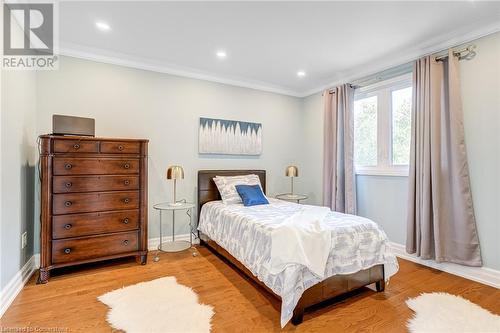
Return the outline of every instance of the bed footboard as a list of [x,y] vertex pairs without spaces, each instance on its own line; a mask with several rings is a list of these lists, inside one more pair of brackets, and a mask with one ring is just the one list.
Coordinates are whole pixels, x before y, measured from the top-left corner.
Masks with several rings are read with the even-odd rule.
[[[335,275],[311,287],[304,292],[293,313],[292,322],[295,325],[302,323],[305,309],[322,302],[368,285],[375,283],[377,292],[384,291],[385,287],[384,273],[384,269],[383,265],[377,265],[368,269],[362,270],[352,274],[346,275]],[[214,241],[202,233],[200,233],[200,244],[205,246],[226,260],[275,297],[280,300],[282,299],[263,283],[256,278],[245,266]]]

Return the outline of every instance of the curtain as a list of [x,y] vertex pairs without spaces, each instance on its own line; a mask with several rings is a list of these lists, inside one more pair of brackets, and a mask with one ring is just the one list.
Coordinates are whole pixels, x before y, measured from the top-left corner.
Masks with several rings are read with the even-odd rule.
[[414,253],[424,259],[433,259],[439,262],[450,262],[471,266],[481,266],[482,263],[474,213],[467,161],[458,68],[458,60],[450,49],[447,60],[440,62],[429,56],[416,61],[414,65],[413,77],[412,136],[409,181],[409,196],[406,249],[408,253]]
[[324,153],[323,176],[323,204],[335,211],[352,214],[356,214],[356,194],[354,164],[353,165],[354,143],[353,137],[354,127],[353,115],[354,97],[354,89],[348,84],[344,84],[332,90],[327,90],[323,92],[324,106]]

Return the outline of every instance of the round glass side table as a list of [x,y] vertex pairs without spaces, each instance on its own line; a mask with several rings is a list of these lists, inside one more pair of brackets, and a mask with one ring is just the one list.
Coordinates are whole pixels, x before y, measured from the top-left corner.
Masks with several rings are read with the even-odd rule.
[[[183,202],[179,202],[175,204],[169,203],[162,203],[156,204],[152,207],[160,212],[160,243],[158,249],[154,258],[154,262],[159,260],[158,252],[178,252],[186,250],[192,247],[193,243],[192,218],[192,210],[196,205],[193,203]],[[175,211],[185,211],[185,212],[189,219],[189,234],[190,238],[189,241],[185,240],[175,240]],[[172,240],[170,241],[163,242],[162,223],[163,225],[163,214],[172,211]]]
[[289,201],[295,201],[296,203],[300,203],[301,200],[305,200],[309,198],[308,197],[307,195],[295,194],[286,193],[284,194],[280,194],[276,196],[277,199]]

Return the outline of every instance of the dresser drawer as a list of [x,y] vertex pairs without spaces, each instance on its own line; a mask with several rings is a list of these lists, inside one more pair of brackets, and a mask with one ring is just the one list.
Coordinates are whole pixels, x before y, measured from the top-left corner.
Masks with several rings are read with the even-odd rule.
[[106,141],[102,141],[100,148],[101,153],[120,154],[140,154],[140,142],[132,142]]
[[55,153],[98,153],[99,149],[99,141],[75,140],[54,140],[53,147]]
[[76,237],[115,232],[128,231],[138,229],[139,223],[139,210],[127,210],[123,211],[104,212],[81,214],[75,214],[54,216],[52,219],[52,237],[55,239]]
[[60,193],[85,192],[104,191],[127,190],[135,190],[139,189],[139,177],[134,175],[109,176],[105,175],[101,176],[53,176],[53,193]]
[[71,158],[55,157],[53,163],[53,171],[54,175],[86,175],[109,174],[137,174],[139,171],[139,160],[135,159],[102,159],[80,158]]
[[55,240],[52,241],[52,262],[56,264],[103,257],[136,251],[138,250],[138,232],[127,232],[118,234],[90,237],[87,237],[75,239]]
[[105,211],[131,209],[135,209],[139,208],[139,191],[120,191],[118,192],[104,192],[86,193],[64,194],[53,194],[53,214],[56,215],[66,214]]

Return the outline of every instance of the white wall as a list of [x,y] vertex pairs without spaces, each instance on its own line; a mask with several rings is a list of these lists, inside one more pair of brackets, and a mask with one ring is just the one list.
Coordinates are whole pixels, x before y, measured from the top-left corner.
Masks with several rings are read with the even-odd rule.
[[307,185],[306,190],[310,199],[309,203],[316,204],[322,204],[322,184],[323,162],[323,106],[321,93],[302,99],[302,109],[304,113],[303,127],[304,143],[305,148],[303,154],[306,162],[300,176],[300,181]]
[[[38,72],[38,134],[50,133],[52,114],[64,114],[96,118],[96,135],[108,137],[149,138],[149,206],[172,199],[172,183],[165,180],[165,172],[168,165],[177,164],[183,166],[185,171],[185,179],[178,184],[178,198],[185,198],[189,201],[196,200],[197,169],[266,169],[268,177],[268,194],[273,195],[288,191],[289,181],[284,176],[285,166],[295,164],[301,169],[303,165],[301,128],[303,116],[300,99],[281,95],[197,80],[66,57],[61,57],[58,71]],[[263,154],[257,157],[229,156],[199,156],[198,151],[198,123],[201,116],[263,123]],[[158,214],[150,207],[149,218],[149,237],[158,237]],[[297,181],[297,191],[306,185]],[[178,233],[186,233],[179,222]]]
[[[2,71],[1,80],[1,138],[0,142],[1,156],[1,187],[0,210],[1,220],[0,231],[1,245],[0,254],[1,260],[0,289],[4,287],[33,254],[34,203],[35,183],[36,139],[35,133],[36,123],[36,73],[32,71]],[[21,249],[21,235],[25,231],[29,233],[28,247]],[[23,39],[22,32],[18,26],[14,25],[14,38]]]
[[[477,55],[472,61],[460,61],[460,69],[466,140],[474,204],[484,265],[491,268],[500,269],[500,175],[500,32],[477,40],[473,43],[477,45]],[[407,177],[375,176],[363,176],[357,175],[358,214],[372,219],[383,227],[391,241],[401,244],[406,242]],[[321,94],[315,94],[304,99],[304,110],[306,114],[307,146],[320,148],[306,152],[307,160],[314,161],[314,165],[305,165],[317,179],[311,181],[310,191],[321,194],[321,175],[318,166],[322,159],[322,134],[323,128]],[[321,203],[321,195],[315,202]]]
[[[208,168],[260,168],[268,170],[268,194],[273,195],[288,190],[289,180],[283,176],[285,165],[297,164],[301,175],[296,181],[297,192],[309,194],[309,203],[322,204],[322,169],[323,123],[321,93],[301,99],[236,87],[65,57],[61,57],[60,70],[42,72],[2,72],[2,107],[0,135],[1,155],[1,256],[0,286],[4,286],[20,268],[33,251],[31,244],[34,236],[34,251],[38,252],[39,232],[39,188],[35,189],[36,135],[51,132],[51,115],[58,114],[88,116],[96,119],[96,134],[100,136],[150,138],[149,179],[149,205],[171,199],[171,184],[165,180],[165,170],[168,165],[179,164],[185,167],[186,179],[178,185],[179,197],[196,200],[196,170]],[[500,95],[499,91],[500,63],[500,33],[477,40],[478,54],[474,60],[461,62],[462,84],[466,135],[475,208],[485,266],[500,269],[499,224],[499,195],[500,181],[497,173],[500,168]],[[382,225],[391,240],[400,243],[405,242],[407,178],[401,177],[357,176],[358,208],[360,215],[370,217]],[[198,120],[200,116],[241,120],[263,123],[264,152],[260,157],[200,156],[197,152]],[[150,237],[158,237],[158,215],[150,208]],[[20,248],[21,234],[25,229],[30,233],[30,245],[23,252]],[[187,231],[180,224],[177,233]]]
[[477,49],[477,56],[471,61],[462,61],[460,69],[464,115],[464,124],[473,198],[483,259],[485,266],[500,269],[500,130],[500,32],[476,41]]

